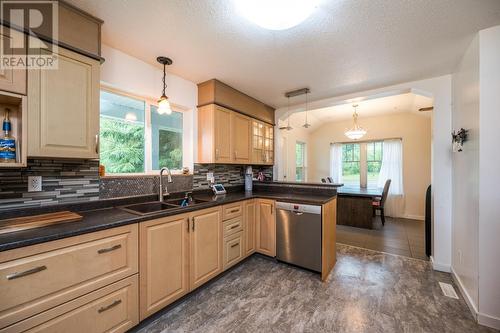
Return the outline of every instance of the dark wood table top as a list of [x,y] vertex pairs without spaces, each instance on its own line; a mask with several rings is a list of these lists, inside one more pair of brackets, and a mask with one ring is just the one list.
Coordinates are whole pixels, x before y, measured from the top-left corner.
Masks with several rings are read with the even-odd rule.
[[381,188],[365,188],[350,186],[343,186],[337,188],[337,192],[339,196],[349,196],[370,197],[380,197],[382,194],[383,189]]

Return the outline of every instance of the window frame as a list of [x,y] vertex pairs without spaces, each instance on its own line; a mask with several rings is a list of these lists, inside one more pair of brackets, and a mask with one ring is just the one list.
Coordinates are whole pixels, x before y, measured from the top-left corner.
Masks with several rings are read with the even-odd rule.
[[[158,106],[157,100],[150,97],[135,94],[100,83],[100,91],[106,91],[106,92],[138,100],[143,101],[145,106],[144,113],[145,111],[144,118],[144,172],[138,173],[106,173],[105,177],[117,177],[153,175],[158,175],[160,169],[156,170],[152,169],[152,143],[151,106]],[[184,144],[186,132],[185,121],[186,114],[187,109],[175,104],[171,103],[171,108],[173,112],[178,112],[183,114],[182,139],[182,164],[184,167],[186,157],[185,155]],[[182,166],[181,169],[173,169],[170,171],[174,174],[182,174]],[[98,117],[101,117],[100,112]],[[99,153],[99,160],[100,158],[100,151]]]
[[[306,182],[307,180],[307,171],[306,173],[307,167],[307,144],[306,142],[297,140],[295,143],[295,154],[297,150],[297,145],[301,145],[302,147],[302,165],[300,166],[297,165],[297,156],[295,156],[295,181],[302,182]],[[297,176],[297,168],[301,168],[302,169],[302,173],[303,179],[298,181]]]
[[[383,155],[383,143],[384,139],[376,139],[372,140],[364,141],[340,142],[342,148],[346,145],[358,144],[360,148],[360,152],[359,165],[360,172],[359,187],[362,188],[368,188],[368,162],[380,162],[377,160],[370,160],[368,157],[368,145],[374,143],[381,143],[382,147],[380,163],[382,163]],[[353,159],[353,160],[346,162],[359,162]],[[342,169],[344,161],[342,154],[342,156]]]

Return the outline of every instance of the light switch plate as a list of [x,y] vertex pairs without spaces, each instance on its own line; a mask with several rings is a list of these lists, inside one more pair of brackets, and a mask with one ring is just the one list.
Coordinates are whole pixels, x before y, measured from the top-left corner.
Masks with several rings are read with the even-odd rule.
[[42,191],[42,176],[28,176],[28,192],[37,192]]

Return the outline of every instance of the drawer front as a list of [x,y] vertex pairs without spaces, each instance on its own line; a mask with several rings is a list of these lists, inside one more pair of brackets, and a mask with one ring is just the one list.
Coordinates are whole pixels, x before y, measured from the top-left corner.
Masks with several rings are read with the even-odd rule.
[[139,320],[138,309],[138,277],[137,274],[130,277],[68,302],[8,327],[0,331],[2,333],[26,332],[49,333],[64,333],[68,332],[79,333],[124,332],[129,329],[138,324]]
[[[33,249],[18,249],[17,258],[0,263],[0,293],[2,297],[0,304],[0,328],[57,305],[138,272],[138,237],[137,224],[84,235],[87,237],[76,237],[56,241],[55,248],[45,251],[54,244],[47,243],[40,246],[40,253],[32,254]],[[27,252],[32,255],[25,256]]]
[[224,239],[224,251],[223,266],[224,270],[232,266],[242,260],[244,256],[244,236],[243,232],[238,232],[240,233],[235,234]]
[[235,204],[223,205],[223,220],[226,220],[234,218],[240,216],[242,216],[243,210],[243,205],[242,203],[239,203]]
[[231,219],[223,222],[223,236],[225,237],[234,234],[243,230],[243,217],[236,217],[238,218]]

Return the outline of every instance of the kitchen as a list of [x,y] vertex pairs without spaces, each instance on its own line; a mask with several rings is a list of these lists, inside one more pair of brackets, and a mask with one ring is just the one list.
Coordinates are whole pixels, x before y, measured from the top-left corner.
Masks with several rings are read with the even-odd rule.
[[[392,293],[381,279],[384,274],[390,280],[433,271],[429,263],[343,245],[337,242],[337,193],[342,184],[278,181],[282,114],[291,107],[280,100],[299,87],[281,90],[278,104],[267,98],[259,99],[249,84],[240,84],[223,74],[188,80],[191,70],[175,48],[157,46],[148,50],[148,42],[138,37],[154,30],[146,25],[133,29],[116,13],[137,14],[136,22],[152,20],[165,30],[172,25],[155,17],[155,10],[141,11],[134,5],[76,1],[48,1],[48,7],[34,7],[44,15],[57,15],[58,20],[45,22],[39,27],[25,27],[14,14],[2,17],[2,52],[21,60],[36,57],[45,61],[24,69],[13,63],[0,76],[0,107],[5,114],[0,169],[0,332],[53,332],[198,331],[291,330],[306,331],[312,327],[324,332],[341,326],[346,331],[369,331],[376,319],[369,315],[371,306],[351,297],[373,282],[389,296],[380,304],[389,308],[403,288],[395,279]],[[465,320],[449,324],[458,329],[477,329],[462,299],[451,311]],[[353,268],[377,263],[385,271],[378,274],[367,269],[363,278],[349,283]],[[34,5],[5,2],[5,10],[25,10]],[[448,304],[436,288],[434,302],[442,309]],[[435,279],[424,279],[411,288],[428,288]],[[410,327],[429,329],[421,317]],[[368,290],[367,299],[382,297],[377,291]],[[450,275],[437,275],[442,282],[453,283]],[[353,308],[367,316],[351,316]],[[127,46],[132,39],[137,43],[134,51]],[[13,47],[26,44],[29,52]],[[249,74],[242,65],[241,76]],[[214,62],[207,67],[220,68]]]

